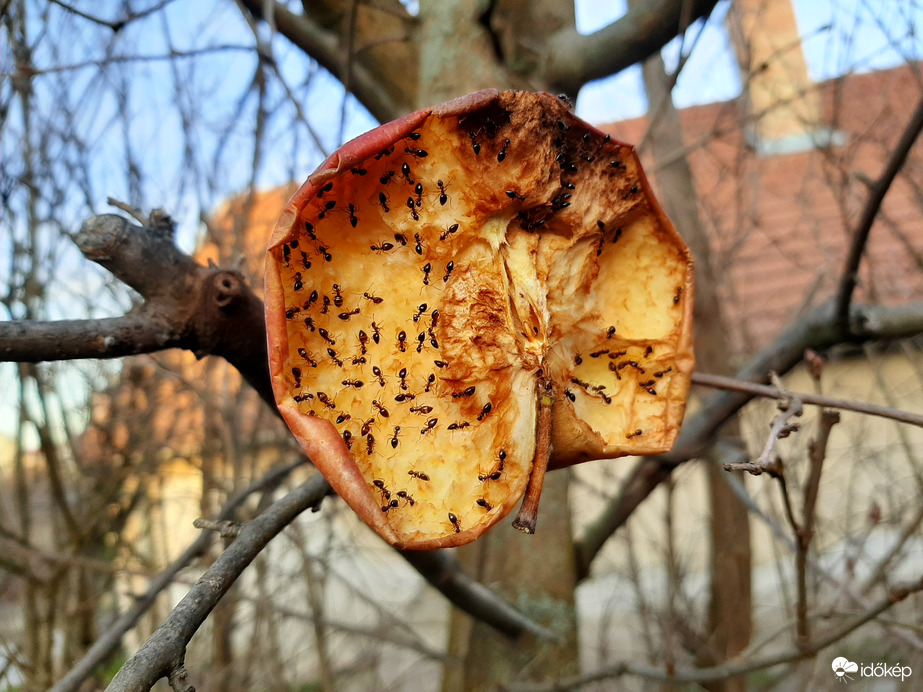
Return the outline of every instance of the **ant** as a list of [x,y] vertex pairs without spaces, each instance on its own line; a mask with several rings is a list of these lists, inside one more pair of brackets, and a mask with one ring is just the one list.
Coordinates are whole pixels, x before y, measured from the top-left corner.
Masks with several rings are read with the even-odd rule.
[[438,423],[438,418],[430,418],[427,422],[425,428],[421,431],[421,435],[425,434],[430,431],[434,429]]
[[418,255],[422,255],[423,253],[422,240],[419,233],[414,233],[414,239],[416,240],[415,251]]
[[413,323],[417,323],[422,315],[428,308],[427,303],[423,303],[418,306],[418,311],[413,317]]
[[371,325],[373,332],[372,340],[377,344],[381,343],[380,342],[380,329],[374,321],[372,321]]
[[431,264],[427,263],[422,269],[424,273],[424,277],[423,282],[424,286],[429,285],[429,275],[431,271]]
[[[407,343],[406,340],[406,332],[402,329],[398,334],[397,338],[398,348],[402,353],[406,352]],[[406,369],[403,370],[406,371]]]
[[321,401],[324,406],[331,409],[336,409],[335,405],[330,401],[328,395],[323,392],[317,392],[316,398]]
[[394,426],[394,434],[390,441],[392,448],[396,448],[399,444],[398,437],[401,429],[400,426]]
[[510,145],[511,141],[508,137],[504,142],[504,143],[500,151],[497,156],[498,163],[505,160],[507,153],[507,149]]
[[477,420],[480,422],[489,415],[492,409],[492,402],[487,402],[484,406],[479,414],[478,413]]
[[424,473],[415,471],[411,469],[412,470],[408,470],[408,475],[419,480],[424,481],[431,481],[428,475]]
[[335,339],[329,336],[329,332],[323,328],[319,328],[318,331],[320,335],[325,341],[331,345],[335,345],[336,341]]
[[406,205],[410,211],[412,217],[415,221],[419,221],[419,215],[416,210],[414,201],[412,196],[407,199]]
[[358,339],[360,343],[361,355],[367,355],[367,346],[369,338],[365,331],[360,329],[358,333]]
[[390,416],[389,412],[381,403],[376,400],[372,400],[372,406],[377,409],[380,415],[385,418],[389,418]]
[[436,182],[440,192],[439,201],[440,205],[444,206],[448,200],[448,197],[446,193],[446,186],[441,179]]
[[338,314],[338,318],[344,321],[349,321],[352,316],[359,314],[360,308],[356,307],[354,310],[347,312],[343,312]]
[[388,205],[388,198],[384,192],[380,192],[378,197],[379,201],[379,204],[385,213],[389,213],[390,209]]
[[376,305],[383,303],[383,299],[375,296],[365,291],[363,294],[364,297],[372,302]]
[[407,372],[407,368],[405,367],[399,371],[400,385],[401,389],[406,391],[408,388],[406,381]]
[[455,422],[448,425],[448,430],[459,430],[464,429],[470,426],[470,422],[464,421],[462,422]]
[[446,283],[449,279],[451,274],[454,269],[454,261],[450,261],[446,266],[446,273],[443,278],[443,282]]
[[448,518],[453,527],[454,527],[455,533],[461,533],[461,528],[460,523],[458,519],[455,514],[448,512]]
[[372,369],[373,374],[378,378],[380,386],[383,387],[385,386],[385,382],[382,373],[381,369],[377,366],[373,366]]
[[501,478],[504,468],[504,464],[507,454],[505,450],[501,449],[498,454],[499,462],[496,468],[491,473],[482,473],[478,475],[479,481],[484,482],[488,480],[495,481],[499,480]]
[[352,446],[352,433],[348,430],[343,430],[342,437],[346,445],[348,450],[351,450]]
[[453,398],[457,398],[468,397],[472,396],[475,392],[475,386],[470,386],[461,392],[454,392],[452,395]]
[[391,251],[394,247],[393,243],[383,242],[380,246],[370,245],[371,250],[379,253]]
[[[393,177],[396,171],[390,170],[384,173],[380,178],[380,183],[383,185],[387,185]],[[381,195],[380,198],[381,200]]]
[[446,229],[440,236],[440,240],[443,241],[447,239],[451,235],[458,231],[459,225],[458,223],[454,223],[446,228]]
[[359,389],[364,386],[364,382],[360,380],[344,379],[341,384],[348,387],[356,387],[354,388]]
[[407,244],[407,240],[405,236],[403,234],[399,233],[395,233],[394,236],[395,241],[399,242],[402,246],[406,246]]
[[434,407],[427,405],[423,405],[421,406],[415,406],[410,408],[411,412],[419,414],[424,415],[431,413]]
[[328,347],[327,352],[330,357],[335,364],[339,367],[343,367],[343,362],[337,358],[337,352],[332,349]]
[[357,227],[359,219],[356,215],[357,208],[351,203],[349,203],[348,206],[349,217],[350,223],[353,228]]

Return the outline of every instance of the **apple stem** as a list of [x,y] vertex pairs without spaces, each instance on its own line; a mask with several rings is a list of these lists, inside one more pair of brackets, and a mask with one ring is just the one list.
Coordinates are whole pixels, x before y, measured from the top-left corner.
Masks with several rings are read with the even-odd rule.
[[554,397],[551,381],[544,377],[543,371],[541,371],[537,383],[537,443],[529,481],[520,510],[512,525],[521,532],[528,534],[534,534],[537,521],[538,508],[545,475],[550,457],[551,445],[552,408]]

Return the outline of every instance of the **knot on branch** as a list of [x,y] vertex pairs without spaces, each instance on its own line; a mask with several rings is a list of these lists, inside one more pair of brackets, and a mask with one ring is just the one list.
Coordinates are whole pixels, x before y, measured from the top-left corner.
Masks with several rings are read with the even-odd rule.
[[225,311],[231,308],[236,300],[243,294],[245,283],[244,279],[238,272],[227,270],[222,270],[214,274],[211,278],[210,294],[215,306],[217,306],[220,310]]

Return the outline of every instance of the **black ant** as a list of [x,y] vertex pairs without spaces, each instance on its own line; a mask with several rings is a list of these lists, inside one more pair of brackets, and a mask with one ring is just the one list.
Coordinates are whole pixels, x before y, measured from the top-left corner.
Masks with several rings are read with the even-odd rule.
[[448,200],[448,197],[446,193],[446,186],[441,179],[436,182],[440,192],[439,201],[441,205],[445,205]]
[[422,405],[420,406],[415,406],[410,408],[411,412],[419,414],[424,415],[431,413],[434,407],[427,405]]
[[424,481],[431,481],[428,475],[424,473],[415,471],[411,469],[412,470],[408,470],[408,475],[419,480]]
[[479,481],[484,482],[488,480],[495,481],[499,480],[501,478],[504,467],[504,463],[507,456],[505,450],[501,449],[498,454],[499,462],[495,469],[489,473],[482,473],[478,475]]
[[343,413],[337,416],[336,423],[337,425],[341,424],[346,421],[350,419],[351,419],[351,415],[347,413]]
[[448,518],[453,527],[454,527],[455,533],[461,533],[461,528],[460,523],[458,519],[455,514],[448,512]]
[[372,302],[376,305],[383,303],[383,299],[375,296],[365,291],[363,294],[364,297]]
[[403,246],[407,246],[407,240],[405,236],[403,234],[399,233],[395,233],[394,235],[394,239]]
[[302,275],[299,271],[294,274],[295,279],[293,283],[293,291],[299,291],[303,289]]
[[428,393],[435,382],[436,379],[435,374],[431,373],[427,379],[427,383],[424,389],[424,392]]
[[331,409],[336,409],[335,405],[330,401],[328,396],[323,392],[317,392],[316,398],[321,401],[324,406]]
[[352,446],[352,433],[348,430],[343,430],[342,437],[346,445],[348,450],[351,450]]
[[500,151],[497,156],[498,162],[502,162],[506,157],[507,153],[507,149],[510,145],[511,141],[508,137],[504,142],[504,143]]
[[423,253],[422,240],[419,233],[414,233],[414,239],[416,240],[415,251],[418,255],[422,255]]
[[458,231],[459,225],[458,223],[454,223],[446,228],[446,229],[440,236],[440,240],[443,241],[447,239],[451,235]]
[[333,362],[339,367],[343,367],[343,362],[337,358],[337,352],[332,349],[328,347],[327,352]]
[[324,295],[322,299],[323,306],[321,310],[321,314],[326,314],[328,313],[331,302],[328,296]]
[[366,355],[367,353],[368,336],[363,330],[359,330],[358,335],[358,339],[360,343],[361,355]]
[[448,425],[448,430],[457,430],[464,429],[470,426],[470,423],[466,421],[460,422],[455,422]]
[[488,511],[492,510],[492,506],[485,498],[481,498],[476,500],[476,504],[481,507]]
[[480,422],[489,415],[492,409],[492,403],[488,401],[484,406],[479,414],[478,413],[477,420]]
[[398,348],[402,353],[406,352],[406,348],[407,344],[406,339],[406,332],[402,329],[397,336],[397,340]]
[[321,337],[328,343],[335,346],[336,340],[329,336],[329,332],[323,328],[319,328],[318,331]]
[[373,374],[378,378],[380,386],[384,387],[385,383],[381,369],[377,366],[373,366],[372,369]]
[[422,269],[424,273],[424,277],[423,282],[424,286],[429,285],[429,275],[431,271],[431,264],[427,263]]
[[380,192],[378,197],[379,201],[379,204],[385,213],[389,213],[390,209],[388,205],[388,198],[384,192]]
[[340,286],[335,282],[332,286],[332,290],[334,291],[335,295],[333,302],[336,307],[342,307],[344,301],[341,294],[341,290]]
[[360,308],[356,307],[354,310],[347,312],[343,312],[338,314],[338,318],[344,321],[349,321],[352,316],[359,314]]
[[372,406],[377,409],[380,415],[385,418],[389,418],[390,416],[389,412],[381,403],[376,400],[372,400]]
[[418,311],[413,317],[413,323],[417,323],[422,315],[428,308],[427,303],[423,303],[418,306]]
[[300,389],[301,385],[301,381],[302,373],[299,367],[293,367],[291,370],[293,377],[295,381],[295,387]]
[[430,418],[427,422],[425,428],[421,431],[421,435],[422,435],[434,429],[438,423],[438,418]]
[[380,246],[370,245],[370,249],[376,252],[382,253],[383,252],[387,252],[393,249],[394,245],[388,242],[383,242]]
[[[395,174],[395,171],[392,170],[384,172],[386,173],[380,177],[380,183],[383,185],[387,185]],[[380,199],[383,194],[381,192]]]
[[394,432],[393,436],[390,441],[392,448],[396,448],[399,444],[398,437],[401,429],[399,425],[394,427]]
[[411,176],[411,170],[408,163],[404,162],[402,166],[402,174],[407,183],[412,185],[415,181]]
[[443,278],[445,284],[449,279],[451,274],[454,269],[454,261],[450,261],[446,266],[446,273]]
[[419,215],[416,210],[414,201],[412,196],[407,199],[406,205],[410,211],[412,217],[415,221],[419,221]]
[[[375,440],[372,434],[366,435],[367,445],[367,455],[371,455],[374,450]],[[395,502],[397,501],[392,501]]]
[[317,368],[317,361],[303,348],[299,348],[297,351],[299,355],[313,367]]
[[364,386],[364,382],[360,380],[344,379],[341,384],[347,387],[356,387],[354,388],[359,389]]
[[375,420],[374,416],[364,422],[360,430],[360,435],[364,436],[368,435],[371,429],[371,425],[373,424]]
[[357,208],[351,203],[349,203],[348,208],[350,223],[353,228],[357,227],[359,219],[356,215]]
[[333,182],[332,181],[325,184],[318,192],[316,196],[319,199],[323,197],[323,195],[332,190],[333,186]]
[[468,397],[472,396],[475,392],[475,386],[470,386],[461,392],[454,392],[452,395],[453,398],[457,398]]
[[397,394],[394,398],[395,402],[400,403],[407,401],[413,401],[417,396],[413,394],[408,392],[404,393]]
[[371,324],[373,332],[372,340],[377,344],[381,343],[380,342],[380,329],[374,321]]
[[409,390],[406,382],[407,370],[406,366],[399,371],[400,384],[400,388],[405,391]]

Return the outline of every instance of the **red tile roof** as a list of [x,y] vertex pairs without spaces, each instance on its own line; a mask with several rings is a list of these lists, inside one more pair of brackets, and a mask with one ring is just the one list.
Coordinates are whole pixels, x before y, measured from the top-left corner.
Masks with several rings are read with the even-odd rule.
[[[749,145],[741,124],[746,118],[737,102],[716,103],[684,109],[679,114],[700,201],[701,215],[712,240],[716,274],[728,278],[719,289],[727,304],[732,343],[737,352],[747,353],[766,345],[787,323],[835,293],[853,230],[867,197],[867,183],[879,176],[923,92],[923,65],[916,63],[885,71],[850,75],[818,85],[824,103],[824,123],[837,137],[832,146],[785,154],[762,155]],[[923,145],[918,141],[886,197],[873,229],[860,270],[860,284],[855,300],[892,305],[923,298]],[[603,128],[622,141],[642,143],[647,126],[646,117],[608,125]],[[654,169],[642,146],[641,155],[648,170]]]

